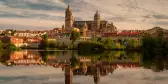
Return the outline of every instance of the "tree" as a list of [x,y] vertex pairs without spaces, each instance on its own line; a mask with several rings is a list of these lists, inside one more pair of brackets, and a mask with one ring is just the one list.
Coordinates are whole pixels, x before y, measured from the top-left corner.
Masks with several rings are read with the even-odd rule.
[[42,40],[47,40],[48,37],[47,34],[43,34],[45,35],[42,35]]
[[116,48],[116,46],[114,42],[111,38],[106,38],[108,39],[105,39],[104,43],[103,43],[107,49],[111,49]]
[[70,60],[71,62],[71,67],[75,67],[75,66],[79,65],[79,61],[75,55],[75,52],[73,50],[72,55],[72,56]]
[[72,31],[70,36],[70,40],[72,40],[72,45],[74,49],[74,44],[77,39],[80,38],[80,33],[79,32],[74,30],[75,31]]
[[14,51],[18,49],[14,44],[8,43],[6,47],[7,47],[7,50],[12,51]]
[[129,41],[128,39],[128,43],[127,47],[132,48],[136,48],[140,47],[140,42],[138,40],[134,39],[130,39]]
[[49,48],[56,48],[57,46],[56,41],[54,40],[52,40],[48,42]]
[[48,47],[48,41],[46,40],[41,40],[39,47],[41,49],[47,49]]
[[0,41],[0,50],[1,52],[3,48],[3,44],[1,40]]
[[47,38],[48,38],[46,34],[44,34],[43,36],[42,34],[42,39],[39,46],[40,49],[47,49],[49,45]]

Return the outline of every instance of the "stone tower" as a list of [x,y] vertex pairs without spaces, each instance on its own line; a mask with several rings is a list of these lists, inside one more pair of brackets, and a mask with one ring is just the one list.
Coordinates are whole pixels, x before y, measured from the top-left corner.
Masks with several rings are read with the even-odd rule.
[[95,25],[95,29],[98,31],[100,28],[100,15],[98,11],[97,10],[94,16]]
[[86,23],[86,21],[82,29],[82,31],[83,34],[82,34],[84,42],[86,39],[87,34],[86,36],[88,28],[88,27]]
[[68,4],[68,7],[65,12],[65,31],[71,32],[72,31],[73,23],[73,17],[72,12]]
[[62,34],[65,30],[65,28],[63,24],[62,27]]

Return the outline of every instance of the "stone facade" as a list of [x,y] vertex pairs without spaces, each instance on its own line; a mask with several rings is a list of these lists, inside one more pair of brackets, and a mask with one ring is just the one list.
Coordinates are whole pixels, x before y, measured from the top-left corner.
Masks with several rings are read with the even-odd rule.
[[70,31],[72,30],[73,26],[73,17],[72,12],[68,4],[68,7],[65,12],[65,31],[71,32]]
[[88,31],[97,32],[103,32],[104,29],[107,28],[111,30],[110,32],[117,30],[116,29],[116,28],[113,24],[108,22],[109,21],[103,20],[101,20],[100,14],[97,10],[94,16],[94,20],[88,21],[74,21],[71,9],[70,10],[69,4],[67,10],[66,8],[65,17],[65,26],[64,31],[66,31],[70,32],[72,29],[73,28],[79,28],[80,29],[84,27],[85,26],[85,22],[88,28]]

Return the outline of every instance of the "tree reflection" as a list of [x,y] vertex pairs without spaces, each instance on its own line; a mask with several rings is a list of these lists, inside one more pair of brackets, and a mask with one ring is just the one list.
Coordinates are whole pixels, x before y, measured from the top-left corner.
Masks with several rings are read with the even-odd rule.
[[165,68],[167,71],[168,67],[167,69],[168,61],[168,53],[161,49],[156,49],[154,50],[148,50],[143,52],[143,57],[142,62],[143,60],[143,65],[146,69],[147,68],[151,69],[156,72],[163,71]]

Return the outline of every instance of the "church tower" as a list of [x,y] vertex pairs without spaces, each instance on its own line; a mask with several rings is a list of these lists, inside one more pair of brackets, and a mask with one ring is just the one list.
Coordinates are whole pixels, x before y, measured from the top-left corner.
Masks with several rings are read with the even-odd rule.
[[68,7],[65,12],[65,31],[71,32],[72,31],[73,23],[73,17],[72,12],[68,4]]
[[100,30],[100,15],[98,11],[97,10],[94,16],[95,26],[96,31],[97,30]]
[[83,26],[82,30],[81,30],[83,34],[82,34],[84,42],[86,39],[88,27],[85,21],[85,24]]
[[64,33],[65,29],[64,25],[62,25],[62,33]]

